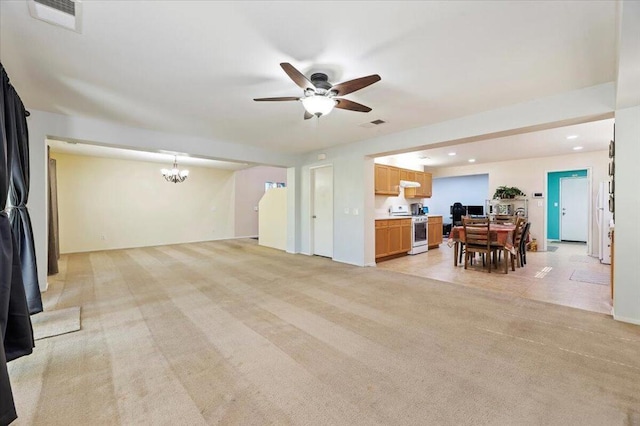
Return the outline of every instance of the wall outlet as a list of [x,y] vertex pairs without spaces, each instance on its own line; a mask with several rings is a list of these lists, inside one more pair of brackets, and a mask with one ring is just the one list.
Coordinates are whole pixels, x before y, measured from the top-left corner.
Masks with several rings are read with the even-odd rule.
[[353,215],[357,215],[359,214],[359,210],[357,208],[353,208]]
[[105,235],[101,235],[101,240],[106,240],[106,236]]
[[256,211],[258,211],[258,206],[254,206],[254,211],[258,212]]
[[348,216],[349,212],[349,208],[344,208],[344,214],[347,214]]

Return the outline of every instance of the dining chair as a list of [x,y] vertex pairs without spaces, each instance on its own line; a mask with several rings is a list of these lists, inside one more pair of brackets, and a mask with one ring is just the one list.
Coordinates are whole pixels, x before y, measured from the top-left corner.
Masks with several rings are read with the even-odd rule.
[[[517,262],[518,267],[522,267],[521,255],[520,253],[523,234],[524,229],[526,225],[526,219],[522,217],[516,217],[515,228],[513,232],[513,237],[512,237],[515,253],[509,253],[509,258],[511,262],[512,270],[515,271],[515,266]],[[504,260],[507,260],[506,256]]]
[[531,222],[527,222],[523,227],[522,236],[520,240],[520,244],[518,248],[518,253],[521,266],[527,265],[526,264],[527,241],[529,234]]
[[[459,259],[457,263],[462,264],[462,259],[463,259],[465,243],[463,241],[459,240],[456,243],[457,247],[457,251],[459,255]],[[465,219],[472,219],[468,216],[463,215],[459,217],[459,223],[457,226],[461,226],[464,224],[461,222]],[[453,225],[456,226],[455,224]]]
[[492,265],[491,254],[496,252],[496,247],[491,245],[490,234],[490,221],[486,218],[482,219],[478,218],[469,218],[465,217],[462,221],[464,229],[465,239],[465,258],[464,269],[467,269],[471,254],[480,253],[483,257],[483,266],[485,265],[484,256],[486,255],[490,258],[486,263],[488,266],[488,271],[490,274]]
[[516,217],[511,215],[495,215],[494,218],[494,223],[503,224],[515,224]]

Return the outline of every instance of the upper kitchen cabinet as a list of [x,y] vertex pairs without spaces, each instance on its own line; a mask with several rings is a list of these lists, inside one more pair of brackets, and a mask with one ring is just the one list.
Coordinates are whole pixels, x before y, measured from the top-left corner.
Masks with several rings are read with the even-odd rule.
[[400,169],[395,167],[379,164],[375,164],[375,194],[380,195],[387,195],[398,196],[399,194]]
[[421,186],[416,191],[424,198],[430,198],[432,195],[432,173],[424,172],[419,174],[421,175],[417,180]]
[[418,172],[411,170],[404,169],[400,169],[400,180],[416,182],[416,174],[420,172]]
[[421,186],[417,188],[405,188],[405,198],[430,198],[432,195],[432,177],[431,173],[425,172],[413,172],[416,180]]

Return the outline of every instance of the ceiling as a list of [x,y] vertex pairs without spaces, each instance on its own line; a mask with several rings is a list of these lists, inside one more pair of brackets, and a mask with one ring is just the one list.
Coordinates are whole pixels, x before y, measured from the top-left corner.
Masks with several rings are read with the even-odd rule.
[[613,119],[607,119],[593,122],[514,135],[468,143],[388,156],[378,157],[379,161],[388,164],[418,164],[430,167],[447,167],[522,159],[564,155],[587,152],[607,150],[609,143],[613,138]]
[[[300,153],[384,135],[584,87],[616,80],[616,1],[497,2],[427,1],[364,2],[360,1],[247,2],[163,1],[129,1],[83,1],[81,34],[31,18],[25,1],[0,1],[0,58],[27,108],[114,121],[136,127],[197,136],[285,152]],[[374,108],[369,114],[339,110],[319,119],[304,120],[300,102],[254,103],[254,97],[299,96],[303,93],[280,68],[280,62],[289,62],[308,76],[313,72],[324,71],[334,83],[376,73],[383,77],[380,82],[344,97]],[[388,123],[378,126],[362,126],[378,118]]]

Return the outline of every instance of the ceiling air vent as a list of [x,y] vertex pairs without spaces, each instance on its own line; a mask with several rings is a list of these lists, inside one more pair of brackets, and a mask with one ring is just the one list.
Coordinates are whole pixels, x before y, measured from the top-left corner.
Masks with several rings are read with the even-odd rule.
[[82,5],[79,0],[27,0],[29,11],[32,17],[76,32],[81,32],[81,13]]
[[360,127],[369,128],[375,127],[382,124],[387,123],[383,120],[379,119],[369,122],[365,123],[359,125]]

